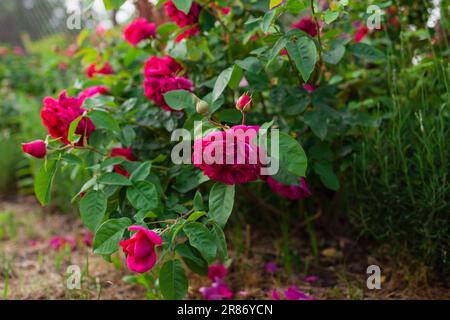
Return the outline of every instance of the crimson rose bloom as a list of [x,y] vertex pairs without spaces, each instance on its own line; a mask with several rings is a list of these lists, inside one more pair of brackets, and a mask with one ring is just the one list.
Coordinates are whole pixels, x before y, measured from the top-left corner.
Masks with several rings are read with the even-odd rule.
[[105,94],[109,92],[109,88],[105,86],[99,85],[97,86],[95,86],[87,88],[80,93],[79,95],[79,99],[80,99],[83,101],[88,98],[92,97],[98,94]]
[[[69,144],[67,138],[68,132],[71,122],[83,114],[87,110],[81,107],[82,106],[84,99],[80,99],[75,97],[68,97],[65,90],[61,92],[61,93],[58,99],[56,99],[49,97],[44,98],[43,102],[44,106],[40,113],[43,123],[47,128],[50,136],[56,139],[60,139],[65,144]],[[82,144],[84,137],[89,138],[90,134],[95,130],[95,126],[89,118],[83,118],[79,123],[75,132],[77,134],[82,136],[77,144]]]
[[365,37],[369,31],[369,29],[364,25],[363,25],[359,27],[354,37],[354,41],[357,43],[361,42]]
[[37,158],[44,158],[46,155],[47,150],[46,149],[46,145],[45,141],[41,140],[37,140],[27,143],[22,143],[22,148],[23,152]]
[[136,46],[140,42],[146,39],[155,37],[156,33],[156,24],[148,22],[145,18],[137,18],[129,25],[124,29],[124,33],[123,35],[125,40],[129,42],[132,46]]
[[[137,158],[135,157],[131,148],[113,148],[111,151],[111,157],[122,157],[129,161],[137,161]],[[127,177],[129,176],[129,173],[119,165],[115,165],[114,168],[115,172]]]
[[293,28],[296,28],[301,30],[308,34],[312,37],[314,37],[318,34],[316,25],[314,21],[311,17],[304,17],[297,22],[292,25]]
[[198,23],[201,10],[200,5],[195,2],[192,3],[189,13],[187,15],[183,12],[177,9],[175,5],[172,0],[165,3],[165,8],[166,12],[170,19],[176,23],[180,28],[184,28],[190,26],[192,26],[186,30],[180,35],[177,37],[176,41],[178,42],[187,37],[193,36],[199,33],[200,29],[199,30]]
[[101,67],[102,68],[97,69],[97,65],[94,63],[90,64],[86,71],[86,74],[88,78],[92,78],[97,74],[109,75],[114,73],[112,72],[114,72],[111,65],[107,62]]
[[162,239],[158,234],[141,226],[132,226],[127,229],[130,231],[137,231],[130,239],[121,241],[119,245],[123,248],[123,252],[127,254],[127,267],[131,270],[138,273],[144,273],[151,269],[154,265],[156,263],[157,257],[155,250],[155,246],[162,246]]
[[285,185],[277,181],[269,175],[266,181],[268,185],[273,191],[286,198],[290,200],[298,200],[304,198],[310,197],[312,194],[304,178],[300,178],[300,185]]
[[195,166],[203,170],[204,174],[211,179],[219,181],[229,185],[242,184],[257,180],[259,177],[262,164],[261,159],[265,156],[262,150],[257,147],[253,142],[259,130],[259,126],[251,126],[239,125],[225,131],[217,131],[210,133],[203,138],[199,139],[194,142],[193,162]]
[[183,70],[182,66],[177,63],[174,59],[169,56],[166,56],[161,58],[153,56],[146,62],[144,72],[145,77],[144,84],[144,88],[145,94],[149,100],[153,101],[155,105],[172,112],[174,110],[168,106],[164,98],[164,93],[175,90],[183,90],[192,91],[192,83],[186,78],[177,76],[177,74]]

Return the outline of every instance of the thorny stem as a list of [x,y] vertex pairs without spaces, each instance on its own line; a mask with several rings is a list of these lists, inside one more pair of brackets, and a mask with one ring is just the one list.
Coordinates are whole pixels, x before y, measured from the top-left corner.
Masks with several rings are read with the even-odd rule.
[[295,74],[300,85],[303,85],[304,82],[300,76],[299,72],[297,68],[292,60],[291,56],[290,55],[286,49],[286,54],[288,58],[288,60]]
[[319,44],[319,55],[321,61],[322,59],[321,55],[322,51],[322,43],[321,38],[320,29],[316,14],[314,7],[314,0],[311,0],[311,8],[313,17],[316,27],[317,31],[317,35]]
[[215,121],[210,118],[207,118],[208,122],[215,126],[219,127],[225,130],[229,129],[228,128],[228,127],[219,123]]

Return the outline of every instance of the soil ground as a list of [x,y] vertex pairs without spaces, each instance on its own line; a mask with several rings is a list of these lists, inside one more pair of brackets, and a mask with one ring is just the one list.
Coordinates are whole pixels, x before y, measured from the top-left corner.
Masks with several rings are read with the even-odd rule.
[[[92,253],[89,247],[83,244],[83,228],[80,221],[75,215],[50,213],[43,211],[33,198],[23,198],[16,200],[0,200],[0,299],[145,299],[147,290],[141,285],[126,280],[132,274],[124,268],[124,258],[121,253],[114,263],[109,263]],[[239,250],[235,249],[235,241],[231,241],[230,255],[233,261],[226,281],[234,293],[236,299],[271,299],[271,291],[276,288],[282,291],[294,283],[303,291],[316,299],[450,299],[450,282],[440,279],[430,280],[427,276],[427,270],[421,267],[404,264],[387,259],[381,260],[368,254],[368,250],[365,246],[343,237],[335,237],[329,240],[321,247],[319,262],[300,250],[293,257],[299,256],[317,266],[314,273],[319,278],[313,283],[305,281],[305,275],[285,276],[290,273],[281,268],[274,274],[267,273],[264,266],[267,261],[278,256],[277,242],[257,232],[243,232],[242,236],[244,244]],[[366,284],[367,276],[366,267],[373,264],[382,266],[382,290],[368,290]],[[79,265],[84,275],[80,290],[68,290],[66,271],[69,265]],[[55,251],[50,245],[50,239],[57,235],[71,235],[77,239],[77,249],[72,251],[68,248]],[[191,274],[188,299],[201,299],[198,289],[211,284],[207,278]],[[300,244],[292,243],[300,249]]]

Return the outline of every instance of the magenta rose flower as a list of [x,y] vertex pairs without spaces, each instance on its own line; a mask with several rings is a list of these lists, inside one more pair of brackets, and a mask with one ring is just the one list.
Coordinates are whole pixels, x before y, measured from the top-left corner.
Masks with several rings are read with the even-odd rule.
[[314,37],[317,35],[318,31],[316,25],[314,21],[311,17],[308,16],[301,19],[297,22],[292,25],[292,28],[300,29],[301,30],[308,34],[312,37]]
[[46,145],[45,141],[41,140],[37,140],[27,143],[22,143],[22,148],[23,152],[40,159],[45,157],[47,152]]
[[236,108],[241,111],[249,111],[249,110],[252,106],[252,98],[246,93],[239,98],[236,104]]
[[174,59],[169,56],[166,56],[161,58],[154,56],[145,63],[144,74],[145,78],[144,83],[144,92],[148,99],[152,101],[157,106],[169,111],[175,111],[169,107],[165,101],[164,96],[165,93],[175,90],[183,90],[192,91],[192,84],[188,78],[178,75],[183,71],[183,67],[177,63]]
[[229,185],[242,184],[257,180],[259,177],[262,166],[262,160],[265,155],[263,151],[252,142],[256,137],[259,130],[259,126],[251,126],[239,125],[225,131],[219,131],[211,132],[203,138],[195,141],[193,149],[193,161],[195,166],[199,168],[211,179],[222,182]]
[[[44,106],[40,113],[44,126],[47,127],[49,135],[53,138],[58,139],[65,144],[69,144],[69,141],[67,140],[68,132],[71,122],[88,110],[81,107],[84,100],[74,97],[68,97],[65,90],[60,93],[58,100],[47,96],[43,101]],[[82,145],[84,137],[89,138],[90,134],[95,130],[95,126],[89,118],[83,118],[79,123],[76,129],[75,133],[82,136],[77,144]]]
[[129,25],[125,28],[123,33],[124,39],[128,42],[133,46],[136,46],[140,42],[146,39],[154,38],[156,34],[156,24],[148,22],[145,18],[137,18]]
[[185,28],[191,25],[191,27],[187,29],[177,37],[176,41],[179,42],[184,38],[188,38],[194,36],[198,34],[200,30],[198,26],[198,23],[201,10],[201,6],[195,2],[192,3],[189,13],[187,14],[177,9],[175,5],[172,0],[165,3],[165,7],[166,13],[172,21],[176,23],[180,28]]
[[88,98],[90,98],[96,95],[101,94],[106,94],[109,92],[109,88],[105,86],[99,85],[98,86],[94,86],[87,88],[80,93],[78,97],[79,99],[83,101]]
[[[131,148],[113,148],[111,151],[111,157],[121,157],[129,161],[137,161],[137,158],[135,157]],[[130,174],[123,168],[119,165],[115,165],[114,167],[114,171],[128,178]]]
[[285,185],[277,181],[269,175],[266,181],[268,185],[273,191],[286,198],[290,200],[298,200],[304,198],[310,197],[312,194],[304,178],[300,178],[300,185]]
[[107,62],[104,64],[99,68],[98,67],[95,63],[93,63],[87,67],[86,74],[88,78],[93,78],[95,75],[100,74],[105,75],[109,75],[114,73],[112,66]]
[[155,247],[162,246],[162,239],[158,234],[141,226],[132,226],[127,229],[130,231],[137,231],[130,239],[121,241],[119,245],[123,248],[123,252],[127,255],[127,267],[131,270],[138,273],[144,273],[150,270],[156,262],[157,258]]
[[227,268],[223,265],[219,264],[215,265],[213,265],[209,266],[208,271],[208,278],[213,281],[220,280],[226,277],[226,276],[228,272]]

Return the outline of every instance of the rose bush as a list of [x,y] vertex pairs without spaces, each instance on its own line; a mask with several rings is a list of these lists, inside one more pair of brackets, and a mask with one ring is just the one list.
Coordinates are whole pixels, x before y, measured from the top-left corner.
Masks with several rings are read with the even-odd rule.
[[[91,176],[74,198],[79,201],[81,220],[94,234],[93,251],[109,260],[122,247],[130,270],[140,273],[150,272],[163,298],[182,299],[189,289],[185,268],[207,276],[209,264],[228,261],[226,239],[223,230],[235,209],[235,190],[245,183],[263,190],[259,196],[264,199],[264,193],[293,201],[311,196],[313,188],[339,190],[339,173],[334,160],[350,156],[351,147],[346,139],[349,129],[369,123],[335,99],[341,79],[333,74],[341,61],[378,63],[384,60],[383,53],[368,44],[351,41],[354,35],[345,0],[330,7],[322,0],[315,6],[299,1],[250,1],[162,1],[157,6],[164,6],[170,21],[156,26],[142,19],[136,20],[122,30],[102,30],[102,35],[91,35],[87,29],[79,35],[76,53],[86,70],[72,88],[64,88],[58,99],[44,98],[41,116],[48,133],[46,144],[46,161],[35,177],[35,194],[43,206],[49,202],[53,178],[60,165],[75,167]],[[182,129],[197,139],[189,149],[194,163],[173,163],[170,156],[175,143],[170,139],[174,129]],[[279,142],[279,154],[274,154],[255,145],[254,139],[259,131],[266,132],[266,138],[271,144]],[[261,175],[261,169],[268,164],[260,161],[267,156],[278,157],[280,169],[272,176]],[[210,291],[204,289],[205,295],[229,297],[227,286],[217,280]],[[232,159],[243,158],[245,163],[228,163],[224,161],[229,155]],[[278,140],[272,140],[271,128],[281,129]]]

